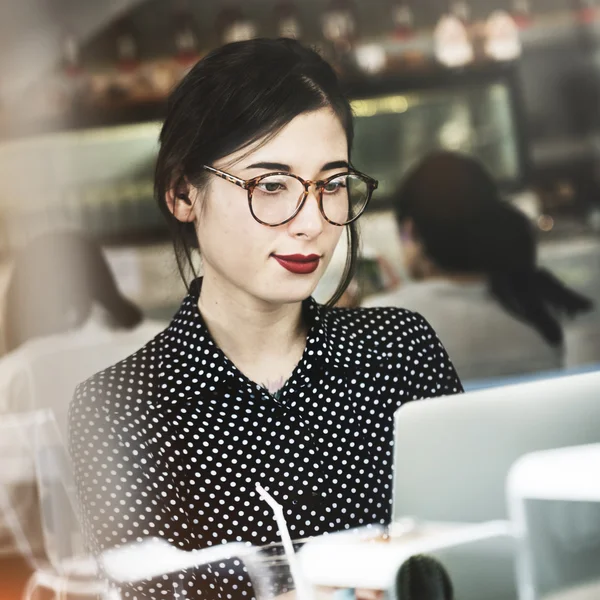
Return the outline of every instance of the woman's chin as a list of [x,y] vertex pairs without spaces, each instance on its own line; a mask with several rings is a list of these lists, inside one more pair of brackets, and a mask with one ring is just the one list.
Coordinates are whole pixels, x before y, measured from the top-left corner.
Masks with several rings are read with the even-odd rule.
[[295,277],[292,281],[278,282],[278,283],[268,287],[268,291],[266,300],[272,303],[285,304],[300,302],[305,300],[312,295],[319,281],[319,276],[304,275]]

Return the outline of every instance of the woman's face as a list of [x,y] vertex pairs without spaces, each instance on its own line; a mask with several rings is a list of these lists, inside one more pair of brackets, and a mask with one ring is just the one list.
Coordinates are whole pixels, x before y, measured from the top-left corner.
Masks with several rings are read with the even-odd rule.
[[[265,226],[254,219],[249,209],[246,190],[213,174],[209,174],[209,184],[192,195],[196,230],[203,263],[205,282],[219,285],[222,290],[231,293],[242,292],[262,302],[280,304],[301,301],[311,295],[329,263],[344,228],[327,223],[320,212],[315,187],[311,186],[310,193],[301,211],[288,223],[274,227]],[[263,145],[257,144],[219,160],[211,166],[245,180],[274,171],[288,171],[307,180],[318,180],[348,170],[348,155],[346,134],[339,120],[330,109],[321,109],[299,115],[275,136]],[[284,258],[291,255],[314,256],[319,257],[301,273],[302,267]]]

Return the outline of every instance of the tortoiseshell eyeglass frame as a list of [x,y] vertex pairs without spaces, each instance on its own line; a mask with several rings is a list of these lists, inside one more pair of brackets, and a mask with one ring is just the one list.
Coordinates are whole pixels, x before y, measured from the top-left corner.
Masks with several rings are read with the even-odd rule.
[[[270,172],[248,180],[242,179],[210,166],[204,165],[203,168],[213,174],[248,191],[248,201],[249,209],[254,219],[261,224],[270,227],[276,227],[288,223],[296,217],[301,210],[305,203],[309,193],[311,185],[315,184],[318,194],[318,203],[319,209],[324,219],[329,223],[336,226],[345,226],[356,220],[362,215],[368,204],[372,196],[373,192],[378,186],[378,181],[360,172],[350,168],[347,172],[337,173],[324,180],[306,180],[295,174],[285,171]],[[280,222],[274,224],[265,222],[258,218],[254,212],[252,205],[252,195],[255,188],[263,179],[275,175],[283,175],[295,178],[303,184],[305,190],[294,212],[291,216]],[[353,174],[363,179],[368,184],[368,197],[360,213],[343,223],[337,223],[328,218],[323,209],[323,189],[328,183],[341,176],[349,174]]]

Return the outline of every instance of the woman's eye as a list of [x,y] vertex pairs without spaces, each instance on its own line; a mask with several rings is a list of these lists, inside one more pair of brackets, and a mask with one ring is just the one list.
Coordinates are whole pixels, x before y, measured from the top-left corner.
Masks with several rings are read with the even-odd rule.
[[259,183],[257,187],[262,191],[269,193],[275,193],[280,191],[284,191],[286,189],[284,184],[279,182],[262,182],[264,183]]
[[326,193],[334,193],[346,187],[345,181],[343,180],[338,180],[327,183],[324,187],[325,194]]

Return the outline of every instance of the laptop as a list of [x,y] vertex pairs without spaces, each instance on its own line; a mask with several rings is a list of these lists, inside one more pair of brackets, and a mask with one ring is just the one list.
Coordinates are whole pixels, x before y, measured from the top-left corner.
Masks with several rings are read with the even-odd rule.
[[530,452],[568,446],[600,442],[600,371],[475,391],[459,395],[412,402],[398,409],[395,415],[394,483],[392,517],[394,521],[406,516],[435,521],[477,522],[507,518],[505,483],[510,466],[522,455]]
[[[419,401],[402,406],[395,415],[394,483],[392,516],[393,522],[408,516],[427,521],[479,522],[507,519],[506,480],[511,466],[522,455],[538,450],[600,442],[600,372],[530,382],[470,392],[462,395]],[[443,563],[452,580],[456,597],[462,600],[516,600],[518,595],[515,574],[515,545],[512,536],[506,533],[469,545],[429,553]]]

